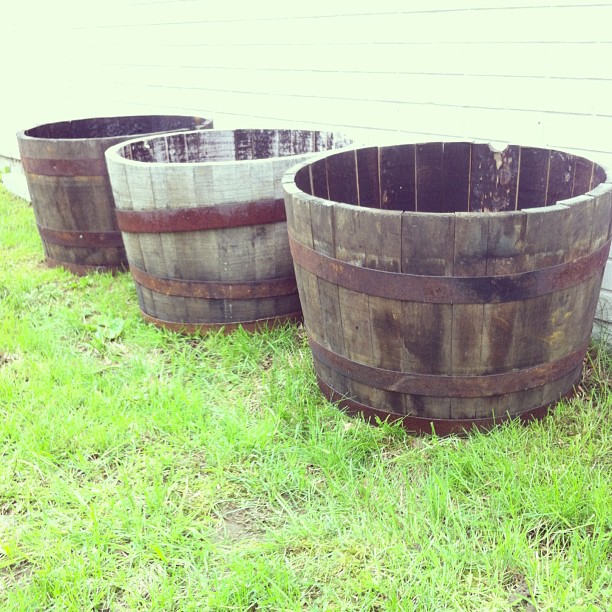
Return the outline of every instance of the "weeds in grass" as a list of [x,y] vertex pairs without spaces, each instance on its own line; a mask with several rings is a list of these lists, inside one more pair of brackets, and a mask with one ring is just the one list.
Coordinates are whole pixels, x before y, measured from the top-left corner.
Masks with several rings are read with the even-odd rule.
[[0,191],[0,491],[0,608],[8,610],[446,610],[609,610],[612,606],[612,501],[611,353],[602,345],[590,349],[578,397],[561,403],[550,418],[526,426],[511,422],[487,434],[474,433],[464,438],[411,437],[396,425],[371,426],[345,416],[319,395],[303,330],[295,325],[251,335],[242,331],[189,338],[153,328],[142,321],[129,275],[75,277],[60,269],[45,269],[30,207]]

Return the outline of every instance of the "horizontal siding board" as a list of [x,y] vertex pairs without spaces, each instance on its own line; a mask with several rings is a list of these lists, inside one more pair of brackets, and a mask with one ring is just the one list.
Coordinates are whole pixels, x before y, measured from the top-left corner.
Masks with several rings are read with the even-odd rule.
[[96,86],[101,80],[115,87],[154,87],[166,89],[217,91],[283,96],[309,97],[319,100],[335,99],[342,100],[366,100],[394,104],[433,105],[452,108],[465,107],[574,114],[612,116],[612,80],[584,80],[570,88],[568,79],[538,79],[522,77],[443,75],[372,74],[367,76],[368,86],[364,93],[364,75],[356,72],[350,73],[280,70],[225,69],[197,67],[151,67],[125,66],[119,70],[117,66],[100,66],[95,74],[85,75],[78,81],[82,84]]
[[98,27],[88,21],[91,27],[63,27],[75,42],[86,42],[94,31],[104,31],[108,38],[109,31],[138,40],[156,40],[162,32],[164,44],[188,45],[204,42],[209,45],[226,43],[228,39],[239,44],[258,44],[273,41],[277,44],[291,44],[297,40],[331,40],[344,43],[367,42],[399,42],[409,39],[412,43],[493,41],[506,43],[547,42],[594,42],[610,40],[609,24],[612,20],[612,6],[599,4],[558,7],[556,19],[551,17],[551,7],[491,8],[487,10],[405,11],[377,12],[373,9],[361,13],[297,18],[249,19],[217,21],[206,16],[198,18],[191,17],[181,21],[172,11],[169,4],[166,20],[160,19],[158,23],[144,23],[135,18],[130,25]]
[[[503,42],[425,43],[414,44],[407,38],[400,42],[385,41],[377,44],[357,42],[352,44],[326,41],[305,43],[301,41],[285,45],[266,41],[262,44],[248,45],[231,41],[230,35],[219,45],[210,45],[202,40],[192,44],[168,45],[163,40],[152,46],[147,38],[133,39],[127,51],[122,45],[109,46],[107,39],[98,33],[91,33],[79,46],[90,61],[96,65],[110,64],[116,68],[125,66],[214,67],[233,69],[314,71],[318,73],[351,71],[364,74],[423,74],[557,78],[568,79],[612,79],[612,65],[605,60],[612,49],[612,33],[607,42],[601,41],[596,44],[532,43],[509,45]],[[49,52],[60,65],[81,65],[82,58],[73,56],[74,43],[69,36],[62,49],[56,41]],[[36,65],[40,58],[33,57],[19,59]],[[506,56],[512,56],[512,62],[499,61]]]
[[[85,6],[91,21],[101,28],[134,27],[144,24],[154,24],[165,23],[169,20],[169,7],[171,7],[171,19],[172,23],[191,22],[204,19],[233,23],[242,21],[257,22],[268,20],[279,22],[296,19],[304,19],[336,17],[340,12],[344,15],[365,15],[375,13],[393,13],[402,12],[411,14],[443,12],[470,12],[476,10],[490,11],[526,9],[524,0],[506,0],[500,3],[489,0],[471,0],[468,5],[462,5],[455,0],[412,0],[409,4],[402,0],[381,0],[372,8],[359,3],[344,3],[341,7],[326,0],[311,0],[307,3],[285,3],[280,16],[277,2],[242,3],[238,12],[232,3],[205,3],[200,0],[156,1],[136,1],[112,0],[104,2],[102,6]],[[572,8],[596,4],[591,0],[555,0],[549,7],[565,7]],[[80,15],[66,14],[68,23],[78,25]],[[41,11],[40,22],[44,24],[44,19],[52,16],[52,11]],[[110,11],[111,6],[122,10]],[[54,2],[53,8],[62,3]],[[22,14],[27,17],[27,10]]]
[[[152,46],[146,38],[132,40],[127,52],[123,45],[109,46],[105,37],[99,33],[91,33],[79,46],[90,61],[99,66],[109,65],[115,68],[127,66],[139,67],[202,67],[234,69],[303,71],[316,73],[353,72],[361,74],[409,74],[527,77],[572,79],[612,79],[612,63],[605,61],[612,49],[612,33],[607,42],[601,41],[596,44],[538,43],[523,43],[510,46],[503,42],[424,43],[414,44],[407,38],[400,42],[369,43],[309,42],[300,41],[285,45],[269,42],[253,45],[231,42],[229,35],[221,44],[211,45],[201,40],[194,44],[168,45],[163,40]],[[49,52],[60,65],[80,65],[81,59],[72,53],[74,43],[69,36],[63,44],[55,42]],[[19,61],[30,61],[34,67],[39,59],[27,56]],[[512,62],[502,62],[499,57],[512,56]]]

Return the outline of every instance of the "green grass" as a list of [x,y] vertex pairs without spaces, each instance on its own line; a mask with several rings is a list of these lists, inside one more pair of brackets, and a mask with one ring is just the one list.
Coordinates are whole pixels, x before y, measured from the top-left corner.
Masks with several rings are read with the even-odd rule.
[[319,395],[303,330],[293,326],[258,334],[211,334],[196,340],[161,331],[142,322],[130,275],[77,277],[60,269],[46,269],[31,207],[1,190],[0,207],[0,610],[249,610],[608,610],[612,608],[612,423],[610,374],[612,357],[605,349],[592,350],[580,398],[561,404],[552,417],[526,427],[513,422],[488,434],[456,438],[411,437],[395,426],[372,427],[342,414]]

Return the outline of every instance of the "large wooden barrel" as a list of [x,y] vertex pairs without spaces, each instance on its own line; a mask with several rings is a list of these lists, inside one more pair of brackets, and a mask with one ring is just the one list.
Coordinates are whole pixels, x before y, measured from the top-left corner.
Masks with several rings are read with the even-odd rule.
[[127,268],[126,252],[116,221],[111,189],[104,154],[107,148],[135,136],[162,132],[212,127],[212,121],[200,117],[161,115],[91,118],[45,124],[18,132],[17,136],[22,163],[26,177],[37,224],[44,248],[47,265],[60,265],[77,274],[85,274],[93,270],[114,271]]
[[427,143],[356,149],[324,155],[290,170],[283,179],[291,248],[317,378],[324,394],[350,411],[384,419],[401,419],[408,430],[446,434],[475,426],[485,429],[509,417],[533,418],[544,415],[548,407],[567,394],[579,378],[592,327],[604,267],[610,246],[612,194],[603,169],[589,160],[562,152],[514,145],[499,152],[482,143]]
[[228,331],[240,325],[248,330],[302,317],[288,244],[281,178],[286,169],[316,152],[347,145],[349,141],[344,136],[330,132],[291,130],[208,130],[133,140],[108,150],[106,155],[117,211],[117,215],[144,318],[156,325],[189,333],[222,327]]

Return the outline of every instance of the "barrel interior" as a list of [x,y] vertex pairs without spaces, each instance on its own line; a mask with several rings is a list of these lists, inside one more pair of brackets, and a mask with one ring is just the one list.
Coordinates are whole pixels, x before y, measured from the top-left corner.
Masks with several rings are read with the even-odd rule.
[[247,130],[220,130],[162,135],[144,140],[128,143],[117,151],[121,157],[139,162],[170,163],[226,162],[280,158],[320,152],[350,144],[347,140],[332,132],[300,130],[251,129]]
[[565,152],[553,150],[512,145],[501,151],[496,151],[487,144],[455,142],[447,143],[430,143],[365,148],[339,153],[321,160],[301,169],[295,176],[296,187],[309,194],[325,199],[359,206],[408,212],[440,213],[517,211],[553,205],[558,201],[584,194],[606,180],[606,174],[602,167],[590,160]]
[[89,139],[112,138],[181,130],[191,130],[200,125],[210,124],[210,121],[194,117],[175,115],[144,115],[142,116],[127,116],[92,118],[73,120],[39,125],[24,132],[27,137],[46,139]]

